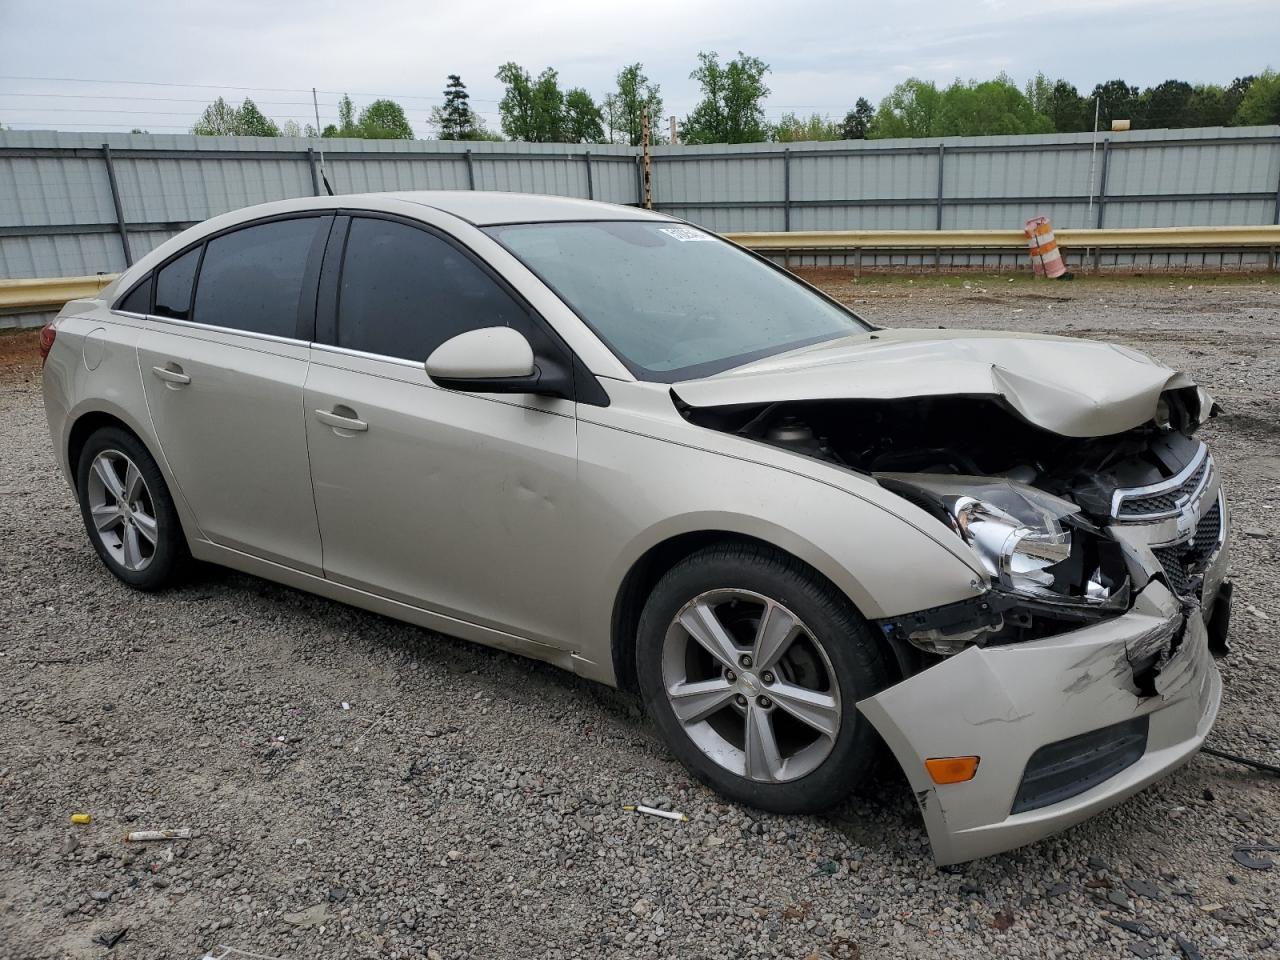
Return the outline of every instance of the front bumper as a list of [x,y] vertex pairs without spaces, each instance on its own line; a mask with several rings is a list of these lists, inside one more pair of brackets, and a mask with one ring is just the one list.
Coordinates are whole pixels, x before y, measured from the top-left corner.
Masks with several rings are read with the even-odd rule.
[[[857,704],[897,757],[917,797],[939,865],[966,861],[1015,848],[1059,831],[1129,797],[1188,760],[1200,748],[1216,717],[1221,697],[1221,679],[1209,649],[1205,620],[1197,606],[1185,607],[1160,581],[1151,581],[1123,616],[1043,640],[1005,646],[971,647]],[[1140,758],[1114,775],[1067,799],[1020,813],[1011,813],[1029,761],[1038,748],[1145,715],[1147,722],[1146,747]],[[1154,677],[1154,695],[1143,695],[1135,684],[1134,662],[1142,659],[1153,636],[1167,635],[1186,617],[1179,644]],[[981,758],[976,776],[968,782],[937,786],[926,772],[925,759],[975,755]]]

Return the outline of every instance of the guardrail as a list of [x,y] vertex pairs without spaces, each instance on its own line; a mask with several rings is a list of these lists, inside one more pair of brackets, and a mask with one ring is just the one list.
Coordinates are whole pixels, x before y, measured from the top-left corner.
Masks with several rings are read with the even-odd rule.
[[[926,253],[943,250],[998,250],[1025,253],[1028,241],[1020,230],[867,230],[863,231],[816,231],[733,233],[725,236],[743,246],[761,253],[792,254],[820,252],[849,253],[880,251],[914,251]],[[1119,228],[1099,229],[1056,229],[1059,246],[1071,251],[1092,251],[1096,260],[1102,250],[1271,250],[1270,268],[1276,268],[1275,250],[1280,249],[1280,226],[1240,226],[1232,227]],[[57,309],[71,299],[91,297],[118,275],[104,274],[95,276],[42,279],[0,280],[0,313]]]
[[116,278],[117,274],[100,274],[102,275],[43,279],[0,280],[0,311],[59,309],[70,300],[94,296],[100,290]]
[[[773,252],[883,250],[983,250],[990,249],[1027,250],[1027,239],[1021,230],[863,230],[859,231],[814,231],[739,233],[725,234],[730,239],[757,252]],[[1117,228],[1099,229],[1054,229],[1060,247],[1098,249],[1224,249],[1280,247],[1280,226],[1226,226],[1218,227]]]

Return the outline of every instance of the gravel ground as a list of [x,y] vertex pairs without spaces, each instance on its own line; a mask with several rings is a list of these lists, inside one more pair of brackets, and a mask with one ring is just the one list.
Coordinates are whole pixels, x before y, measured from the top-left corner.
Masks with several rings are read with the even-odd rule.
[[[1250,956],[1277,952],[1280,870],[1257,871],[1231,859],[1236,844],[1280,841],[1278,781],[1206,756],[1136,798],[1058,837],[951,871],[935,869],[909,789],[895,776],[827,817],[774,817],[720,802],[672,761],[631,698],[552,669],[223,570],[202,569],[189,585],[157,596],[132,593],[110,577],[88,546],[71,495],[54,470],[41,406],[32,334],[0,336],[2,593],[0,597],[0,817],[0,957],[197,958],[227,946],[269,957],[701,957]],[[1229,412],[1206,429],[1234,499],[1237,605],[1223,711],[1212,741],[1225,749],[1280,763],[1277,623],[1280,619],[1280,282],[1157,278],[1051,284],[984,276],[945,279],[862,277],[826,272],[819,281],[880,324],[1006,327],[1099,337],[1136,346],[1191,372],[1219,396]],[[125,845],[125,830],[192,827],[191,841]],[[686,811],[687,824],[624,813],[620,805],[640,801]],[[93,941],[128,929],[111,951]],[[71,826],[74,812],[92,813],[92,825]]]

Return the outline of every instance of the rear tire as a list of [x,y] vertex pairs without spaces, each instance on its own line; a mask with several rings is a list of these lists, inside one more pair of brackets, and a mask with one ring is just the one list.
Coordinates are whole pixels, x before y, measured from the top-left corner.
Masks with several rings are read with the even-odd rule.
[[76,467],[77,492],[83,520],[91,544],[109,570],[120,580],[139,590],[153,591],[172,583],[188,564],[189,554],[179,517],[158,465],[138,438],[121,427],[103,427],[89,436],[82,449]]
[[637,676],[646,708],[675,755],[696,777],[729,799],[776,813],[812,813],[835,806],[872,775],[879,750],[879,737],[854,704],[886,688],[892,675],[882,647],[848,599],[820,575],[790,556],[766,546],[727,544],[702,549],[674,566],[657,584],[642,611],[637,638]]

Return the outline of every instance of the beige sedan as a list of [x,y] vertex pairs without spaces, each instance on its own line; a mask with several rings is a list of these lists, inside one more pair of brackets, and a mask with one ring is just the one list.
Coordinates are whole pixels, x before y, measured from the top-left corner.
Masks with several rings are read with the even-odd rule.
[[93,299],[71,302],[42,333],[45,399],[54,450],[79,499],[90,542],[114,576],[142,590],[171,584],[191,558],[214,562],[441,631],[545,660],[601,682],[637,689],[675,756],[724,796],[766,810],[803,813],[835,805],[866,777],[885,743],[915,790],[939,863],[959,861],[1018,846],[1076,822],[1166,774],[1198,750],[1218,710],[1221,683],[1210,652],[1224,649],[1231,587],[1224,580],[1228,513],[1212,458],[1193,433],[1214,405],[1187,377],[1122,347],[1069,339],[955,331],[878,329],[778,268],[696,227],[642,210],[560,198],[471,192],[386,194],[287,200],[216,217],[162,244]]

